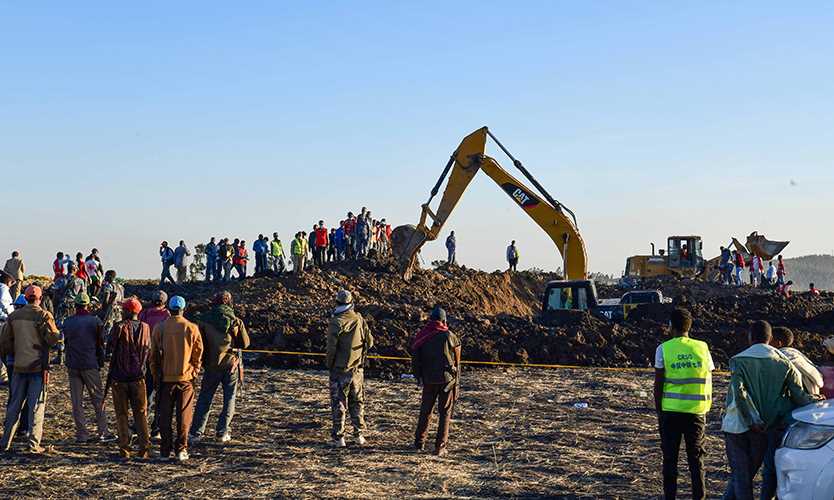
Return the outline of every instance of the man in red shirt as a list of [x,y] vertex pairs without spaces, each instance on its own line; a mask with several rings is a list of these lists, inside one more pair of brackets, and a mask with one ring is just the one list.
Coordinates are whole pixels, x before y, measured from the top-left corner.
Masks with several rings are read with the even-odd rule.
[[53,268],[54,276],[53,280],[56,281],[66,275],[66,267],[70,260],[69,258],[65,256],[63,252],[57,252],[56,258],[53,262]]
[[313,250],[315,264],[320,268],[323,266],[326,254],[326,250],[328,245],[329,239],[328,230],[324,225],[323,220],[320,220],[315,231],[315,247]]
[[786,271],[782,255],[779,255],[777,265],[777,285],[783,285],[785,282]]
[[820,290],[816,288],[814,283],[810,283],[809,286],[809,292],[811,296],[820,296]]

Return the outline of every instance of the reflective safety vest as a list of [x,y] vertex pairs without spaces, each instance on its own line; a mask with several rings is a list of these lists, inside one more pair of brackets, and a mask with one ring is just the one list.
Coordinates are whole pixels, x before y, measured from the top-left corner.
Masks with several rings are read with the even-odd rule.
[[663,385],[662,404],[662,411],[698,414],[705,414],[710,410],[712,401],[712,386],[711,373],[709,369],[709,349],[705,342],[685,337],[677,337],[662,344],[665,376]]

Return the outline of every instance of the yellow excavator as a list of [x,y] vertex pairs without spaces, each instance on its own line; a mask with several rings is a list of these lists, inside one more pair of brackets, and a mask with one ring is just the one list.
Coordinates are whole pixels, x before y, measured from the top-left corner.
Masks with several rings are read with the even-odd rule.
[[[422,210],[419,222],[416,226],[406,225],[395,228],[392,234],[392,249],[402,276],[406,281],[411,278],[415,268],[417,256],[422,246],[427,242],[437,239],[441,230],[472,180],[479,171],[483,172],[499,186],[516,204],[544,230],[553,241],[562,257],[565,279],[548,283],[543,301],[543,315],[558,310],[592,310],[598,307],[595,284],[587,278],[587,258],[585,245],[579,233],[574,213],[551,196],[519,161],[497,139],[487,127],[482,127],[465,137],[449,159]],[[488,137],[511,159],[513,164],[541,195],[537,194],[502,168],[496,160],[485,154]],[[437,209],[432,211],[430,204],[448,177],[448,181]]]

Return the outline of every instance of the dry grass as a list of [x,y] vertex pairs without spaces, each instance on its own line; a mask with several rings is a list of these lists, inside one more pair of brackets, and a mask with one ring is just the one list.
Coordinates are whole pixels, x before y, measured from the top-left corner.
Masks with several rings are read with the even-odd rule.
[[[225,447],[210,441],[191,449],[192,460],[183,465],[157,461],[119,463],[114,445],[75,445],[64,370],[56,369],[50,389],[44,446],[51,447],[47,456],[35,457],[17,454],[0,458],[0,496],[71,497],[75,496],[184,497],[437,497],[550,496],[574,498],[649,498],[661,495],[659,442],[651,399],[651,374],[586,370],[474,370],[464,372],[462,397],[453,422],[450,455],[442,459],[410,450],[419,400],[419,390],[412,381],[369,380],[367,388],[368,447],[337,450],[327,447],[330,421],[326,373],[317,371],[249,370],[246,392],[239,401],[233,442]],[[718,496],[727,477],[716,411],[712,411],[707,446],[708,492]],[[689,497],[688,473],[682,456],[681,497]],[[718,379],[716,393],[723,402],[724,379]],[[589,409],[575,409],[574,402],[589,402]]]

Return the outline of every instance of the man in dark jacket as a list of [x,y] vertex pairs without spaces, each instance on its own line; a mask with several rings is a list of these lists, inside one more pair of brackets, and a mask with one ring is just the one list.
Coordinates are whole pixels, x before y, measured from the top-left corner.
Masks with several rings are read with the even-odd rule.
[[198,318],[198,324],[203,340],[203,363],[204,373],[197,402],[195,415],[190,430],[190,441],[196,444],[202,437],[207,423],[212,400],[217,389],[222,383],[223,391],[223,406],[217,422],[216,436],[223,444],[231,440],[231,422],[234,416],[236,396],[243,378],[243,366],[238,349],[246,349],[251,343],[243,321],[235,316],[232,306],[232,296],[227,290],[214,297],[215,304],[212,310]]
[[336,297],[337,306],[333,312],[328,329],[326,363],[330,373],[329,382],[333,424],[332,435],[333,445],[337,447],[345,447],[345,413],[349,410],[357,444],[362,447],[366,442],[363,433],[365,429],[364,412],[364,375],[363,366],[369,349],[373,347],[373,338],[369,328],[361,315],[354,310],[353,297],[350,291],[340,290]]
[[83,405],[83,396],[86,389],[96,414],[97,434],[99,440],[111,440],[112,436],[107,432],[107,419],[104,411],[103,392],[100,370],[104,362],[104,340],[103,323],[99,318],[89,312],[90,298],[86,292],[81,292],[75,297],[76,313],[65,320],[63,326],[66,348],[66,359],[72,407],[72,414],[76,429],[76,442],[83,443],[90,440]]
[[461,345],[456,335],[449,331],[446,321],[446,312],[438,306],[433,309],[429,323],[416,335],[412,345],[412,368],[415,378],[423,385],[420,413],[415,434],[415,448],[420,451],[424,450],[428,427],[435,403],[438,404],[439,421],[435,443],[435,455],[446,455],[450,422],[458,390],[460,369]]
[[113,403],[117,423],[118,443],[120,456],[125,459],[130,458],[132,452],[131,445],[131,431],[128,420],[128,414],[131,409],[138,439],[139,448],[136,457],[142,459],[150,458],[150,441],[147,417],[147,392],[145,380],[147,367],[150,357],[150,346],[151,330],[149,325],[139,320],[139,314],[142,309],[141,303],[135,298],[130,298],[122,304],[124,319],[113,326],[110,335],[111,341],[108,345],[108,350],[112,356],[107,382],[112,383]]

